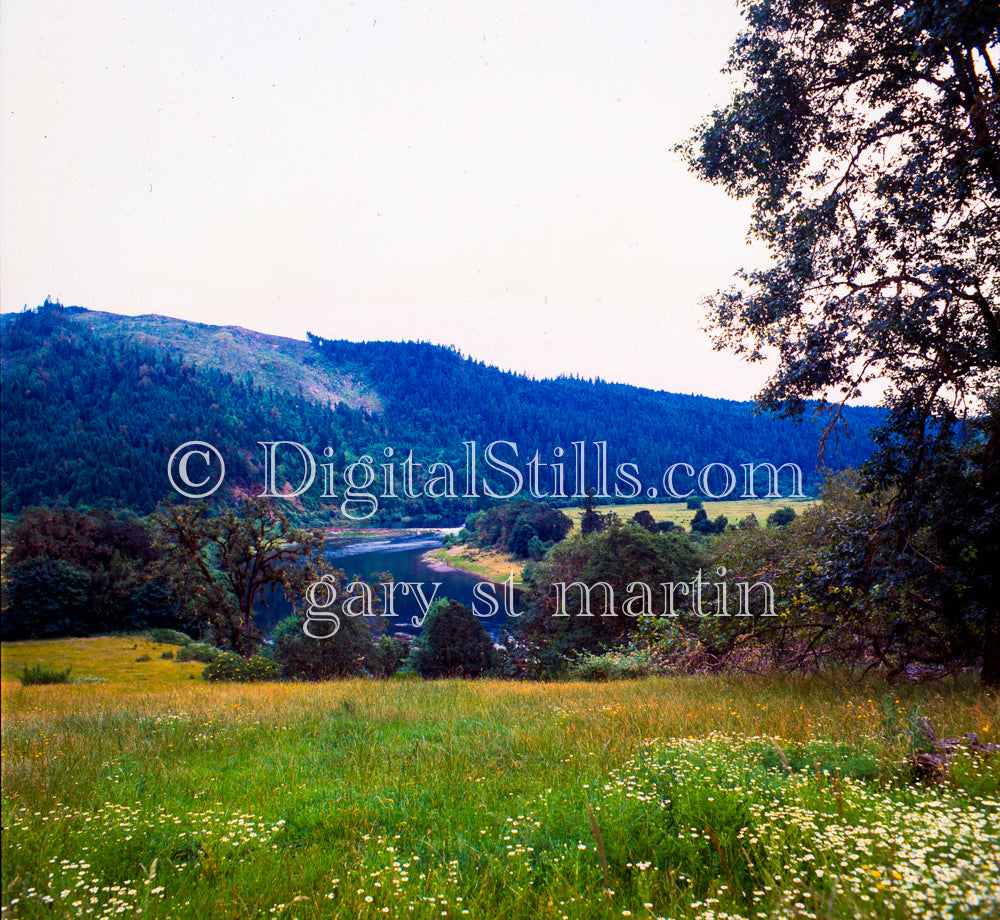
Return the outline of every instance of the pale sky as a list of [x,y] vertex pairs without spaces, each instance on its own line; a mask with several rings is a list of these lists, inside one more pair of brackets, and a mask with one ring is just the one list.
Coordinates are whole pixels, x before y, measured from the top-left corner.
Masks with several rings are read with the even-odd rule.
[[741,20],[731,0],[554,3],[547,0],[370,2],[151,2],[139,0],[6,0],[0,8],[0,253],[4,312],[46,299],[125,314],[155,313],[303,338],[307,330],[328,338],[422,340],[456,346],[473,358],[537,376],[573,373],[679,392],[747,399],[759,388],[767,372],[711,348],[699,299],[730,283],[734,270],[764,258],[746,245],[748,208],[693,178],[670,148],[733,89],[721,70]]

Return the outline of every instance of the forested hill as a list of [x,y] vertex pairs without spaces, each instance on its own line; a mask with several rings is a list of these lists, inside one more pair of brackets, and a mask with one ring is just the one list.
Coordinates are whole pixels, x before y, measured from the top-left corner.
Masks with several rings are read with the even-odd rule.
[[[33,311],[3,316],[0,344],[0,410],[2,421],[2,510],[11,514],[33,505],[109,506],[146,513],[173,493],[167,475],[167,460],[176,447],[190,440],[207,441],[220,449],[227,462],[226,488],[216,497],[226,500],[261,490],[259,440],[295,440],[318,452],[328,445],[338,452],[376,437],[370,414],[363,408],[308,399],[275,386],[264,371],[236,376],[214,367],[191,365],[185,352],[148,336],[141,342],[121,330],[116,317],[48,304]],[[260,367],[274,363],[275,339],[260,343]],[[204,325],[194,342],[202,348],[219,329]],[[194,324],[175,322],[190,331]]]
[[[483,443],[500,437],[517,443],[523,460],[539,449],[542,461],[552,463],[554,449],[561,447],[570,455],[572,442],[585,441],[592,459],[594,442],[607,442],[610,468],[627,461],[637,464],[645,482],[655,482],[669,465],[685,461],[697,470],[711,463],[726,464],[738,472],[742,463],[796,463],[804,470],[810,490],[818,485],[817,459],[821,437],[829,419],[808,417],[798,421],[755,415],[751,403],[669,393],[620,384],[571,378],[537,380],[503,371],[463,356],[455,350],[423,343],[329,341],[310,335],[310,340],[333,365],[368,382],[385,404],[384,424],[391,443],[417,445],[423,457],[447,447],[459,453],[462,440]],[[873,449],[868,433],[880,416],[880,409],[857,407],[845,410],[846,433],[828,439],[824,460],[835,469],[862,465]]]
[[[665,393],[582,379],[532,380],[467,359],[454,350],[421,343],[354,343],[311,338],[309,343],[160,317],[123,317],[48,303],[39,309],[2,317],[2,480],[4,513],[39,504],[107,505],[147,512],[172,494],[166,464],[175,447],[190,440],[210,441],[227,457],[227,484],[213,498],[225,501],[262,491],[262,441],[290,440],[306,445],[319,462],[332,462],[339,476],[348,464],[366,454],[383,464],[390,448],[397,462],[413,451],[417,496],[380,502],[379,523],[460,521],[472,504],[421,494],[429,465],[440,460],[456,469],[456,490],[462,492],[467,440],[478,442],[482,476],[482,449],[493,440],[516,443],[521,470],[535,452],[549,465],[564,451],[567,493],[577,489],[573,474],[574,441],[587,443],[587,480],[594,483],[596,442],[606,442],[610,475],[619,463],[633,463],[645,486],[659,485],[664,469],[671,463],[740,465],[745,462],[797,463],[807,473],[807,491],[817,486],[816,458],[822,423],[808,418],[802,424],[753,416],[750,404]],[[878,417],[875,409],[851,409],[846,415],[853,437],[827,449],[827,460],[837,466],[858,466],[871,451],[866,432]],[[319,475],[316,486],[293,503],[298,511],[339,516],[336,502],[323,503]],[[300,482],[302,469],[289,459],[277,481]]]

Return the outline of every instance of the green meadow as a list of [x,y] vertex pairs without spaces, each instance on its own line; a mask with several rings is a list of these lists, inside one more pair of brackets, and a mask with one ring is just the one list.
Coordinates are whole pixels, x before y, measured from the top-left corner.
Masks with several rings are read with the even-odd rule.
[[[513,573],[518,579],[527,560],[496,550],[486,549],[467,543],[429,551],[425,558],[456,568],[464,570],[496,582],[503,582]],[[750,514],[754,514],[762,526],[768,517],[782,506],[792,507],[798,515],[818,502],[813,499],[746,499],[742,500],[705,502],[704,507],[709,517],[714,520],[720,515],[726,516],[730,524],[735,525]],[[596,510],[602,514],[613,513],[626,522],[642,510],[649,511],[656,523],[669,521],[688,530],[696,513],[696,509],[689,509],[684,502],[662,503],[647,504],[599,505]],[[578,528],[583,511],[581,507],[561,509],[572,520],[574,527]]]
[[[750,514],[754,514],[762,526],[768,516],[783,506],[793,507],[797,514],[818,503],[815,499],[803,498],[765,499],[759,498],[713,501],[705,501],[703,507],[710,519],[714,520],[720,515],[727,517],[729,523],[735,525]],[[668,521],[689,529],[696,512],[682,501],[669,503],[662,502],[645,504],[598,505],[596,509],[600,514],[616,513],[622,521],[630,520],[633,516],[643,510],[649,511],[656,523]],[[564,513],[578,526],[583,512],[582,507],[564,509]]]
[[[941,736],[998,740],[999,700],[973,683],[848,687],[822,682],[709,677],[660,678],[607,684],[375,680],[301,684],[210,684],[190,675],[200,666],[160,657],[171,647],[126,637],[7,644],[3,648],[3,916],[8,917],[298,918],[367,917],[605,918],[610,917],[990,917],[1000,908],[1000,760],[959,750],[939,783],[917,783],[906,760],[919,740],[911,730],[917,715],[927,715]],[[23,664],[72,665],[71,684],[22,687],[16,677]]]

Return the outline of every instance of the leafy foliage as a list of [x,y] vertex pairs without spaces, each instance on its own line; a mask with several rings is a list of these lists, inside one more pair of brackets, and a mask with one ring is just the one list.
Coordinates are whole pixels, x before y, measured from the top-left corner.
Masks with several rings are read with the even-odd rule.
[[572,527],[572,520],[561,512],[546,505],[524,499],[503,503],[470,516],[466,523],[466,530],[471,531],[471,543],[485,549],[498,549],[522,558],[533,557],[531,551],[532,540],[537,538],[546,548],[563,539]]
[[303,630],[305,619],[303,614],[287,617],[278,624],[274,633],[274,659],[280,665],[282,677],[298,680],[323,680],[353,677],[364,673],[367,660],[375,650],[371,631],[362,619],[345,615],[341,611],[340,624],[336,632],[325,638],[314,638],[305,634]]
[[373,677],[385,679],[391,677],[397,673],[409,656],[411,648],[411,642],[407,639],[393,636],[381,635],[364,661],[366,669]]
[[796,512],[791,506],[782,506],[767,517],[767,526],[785,526],[793,521],[796,516]]
[[[641,583],[658,592],[661,582],[690,581],[702,562],[698,550],[686,536],[677,533],[653,534],[641,527],[614,520],[606,530],[585,536],[576,532],[559,544],[534,568],[532,582],[526,597],[524,618],[514,629],[516,636],[530,645],[539,671],[543,674],[559,673],[568,657],[580,653],[599,653],[627,638],[636,627],[636,619],[618,609],[631,583]],[[582,592],[570,587],[576,581],[595,590],[591,616],[584,615]],[[616,608],[608,612],[602,589],[595,588],[602,582],[610,586],[614,593]],[[566,586],[565,608],[561,609],[557,583]]]
[[6,579],[2,634],[5,639],[54,637],[60,635],[85,635],[179,625],[181,605],[167,583],[155,576],[155,562],[160,556],[148,523],[126,514],[116,515],[102,511],[82,511],[63,507],[30,509],[22,514],[10,531],[10,550],[4,561]]
[[202,662],[208,664],[212,662],[221,654],[218,649],[206,643],[200,642],[193,642],[188,645],[183,646],[178,649],[175,655],[175,660],[179,662],[192,661]]
[[748,81],[725,109],[715,111],[685,149],[691,165],[701,176],[754,203],[752,233],[770,246],[776,264],[760,271],[742,273],[746,285],[710,300],[719,342],[754,361],[768,348],[777,348],[782,361],[760,398],[764,406],[800,412],[805,401],[835,390],[852,397],[864,381],[883,377],[893,381],[898,411],[914,410],[923,417],[957,407],[997,386],[1000,346],[996,300],[1000,268],[1000,138],[995,99],[1000,84],[992,57],[1000,36],[1000,13],[994,2],[886,0],[874,3],[826,3],[815,0],[744,0],[748,25],[733,47],[728,69]]
[[672,671],[671,662],[653,646],[639,647],[633,646],[628,648],[597,653],[584,653],[570,661],[566,674],[567,679],[572,680],[597,681],[637,679],[657,674],[666,674]]
[[[933,596],[923,607],[945,617],[940,602],[957,583],[974,589],[983,602],[983,681],[1000,684],[1000,615],[993,564],[984,562],[1000,534],[1000,271],[1000,80],[995,59],[1000,38],[1000,7],[989,0],[882,0],[870,3],[827,3],[816,0],[743,0],[747,26],[733,45],[728,68],[745,80],[728,106],[712,113],[683,150],[696,173],[753,203],[751,233],[770,247],[771,266],[739,273],[743,284],[708,300],[718,345],[757,361],[773,348],[781,359],[757,402],[786,415],[800,414],[809,400],[844,402],[876,378],[887,383],[885,423],[876,431],[877,452],[866,468],[866,487],[889,503],[870,539],[854,535],[854,565],[845,565],[844,578],[864,580],[873,560],[899,558],[899,565],[883,572],[891,583],[912,585],[903,594],[916,602],[919,584]],[[942,494],[942,486],[963,488],[962,501]],[[969,464],[978,444],[978,468]]]
[[493,644],[481,623],[467,606],[449,599],[442,599],[434,603],[425,618],[417,649],[416,668],[421,677],[430,678],[453,677],[479,677],[490,668],[493,662]]
[[205,503],[191,503],[183,506],[169,505],[156,519],[167,537],[161,569],[170,578],[178,593],[187,598],[189,615],[209,634],[214,645],[248,656],[255,651],[263,637],[254,623],[254,609],[270,588],[281,587],[289,598],[302,599],[308,585],[332,570],[319,555],[324,539],[320,531],[310,532],[294,527],[280,508],[256,498],[246,500],[236,509],[213,515]]
[[45,638],[63,635],[77,635],[86,633],[87,600],[92,580],[89,574],[63,560],[44,557],[28,558],[14,566],[10,573],[7,594],[8,605],[5,611],[3,634],[5,639],[28,638]]
[[762,617],[763,594],[750,592],[752,617],[706,620],[700,633],[714,652],[729,653],[735,663],[753,646],[764,649],[771,663],[783,668],[822,670],[859,675],[876,667],[895,677],[914,664],[942,668],[972,665],[981,653],[989,601],[975,554],[969,554],[963,569],[958,558],[945,578],[932,560],[950,552],[933,528],[920,531],[902,554],[898,551],[893,532],[893,515],[886,505],[858,492],[855,477],[832,478],[824,489],[823,503],[812,507],[785,526],[735,530],[715,543],[713,563],[725,566],[730,580],[749,583],[766,582],[774,588],[778,617]]
[[193,642],[190,636],[180,631],[166,628],[157,628],[150,631],[149,635],[151,640],[156,643],[167,644],[185,647],[190,646]]

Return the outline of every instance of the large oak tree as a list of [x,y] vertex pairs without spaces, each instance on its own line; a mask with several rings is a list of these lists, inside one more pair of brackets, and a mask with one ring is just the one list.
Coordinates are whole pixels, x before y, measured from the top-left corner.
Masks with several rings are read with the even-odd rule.
[[880,378],[886,385],[887,421],[879,435],[880,448],[869,468],[869,486],[888,490],[893,511],[884,518],[897,539],[899,566],[914,566],[914,595],[930,609],[962,603],[977,622],[984,646],[983,680],[1000,684],[1000,614],[989,556],[997,551],[1000,508],[1000,79],[1000,6],[993,0],[742,0],[746,26],[733,46],[727,69],[742,80],[728,105],[712,113],[682,149],[697,174],[752,202],[751,234],[768,245],[773,259],[766,268],[741,272],[739,284],[708,299],[717,344],[756,361],[775,351],[779,365],[757,399],[763,408],[799,414],[810,400],[839,403],[859,395],[864,384]]
[[173,584],[178,595],[186,599],[190,618],[208,632],[214,644],[248,657],[255,653],[263,637],[254,622],[254,612],[270,590],[282,590],[295,607],[301,605],[309,584],[334,571],[320,554],[323,543],[323,533],[296,528],[281,510],[257,497],[244,500],[239,507],[214,514],[209,506],[200,502],[166,506],[157,519],[165,537],[160,567]]

